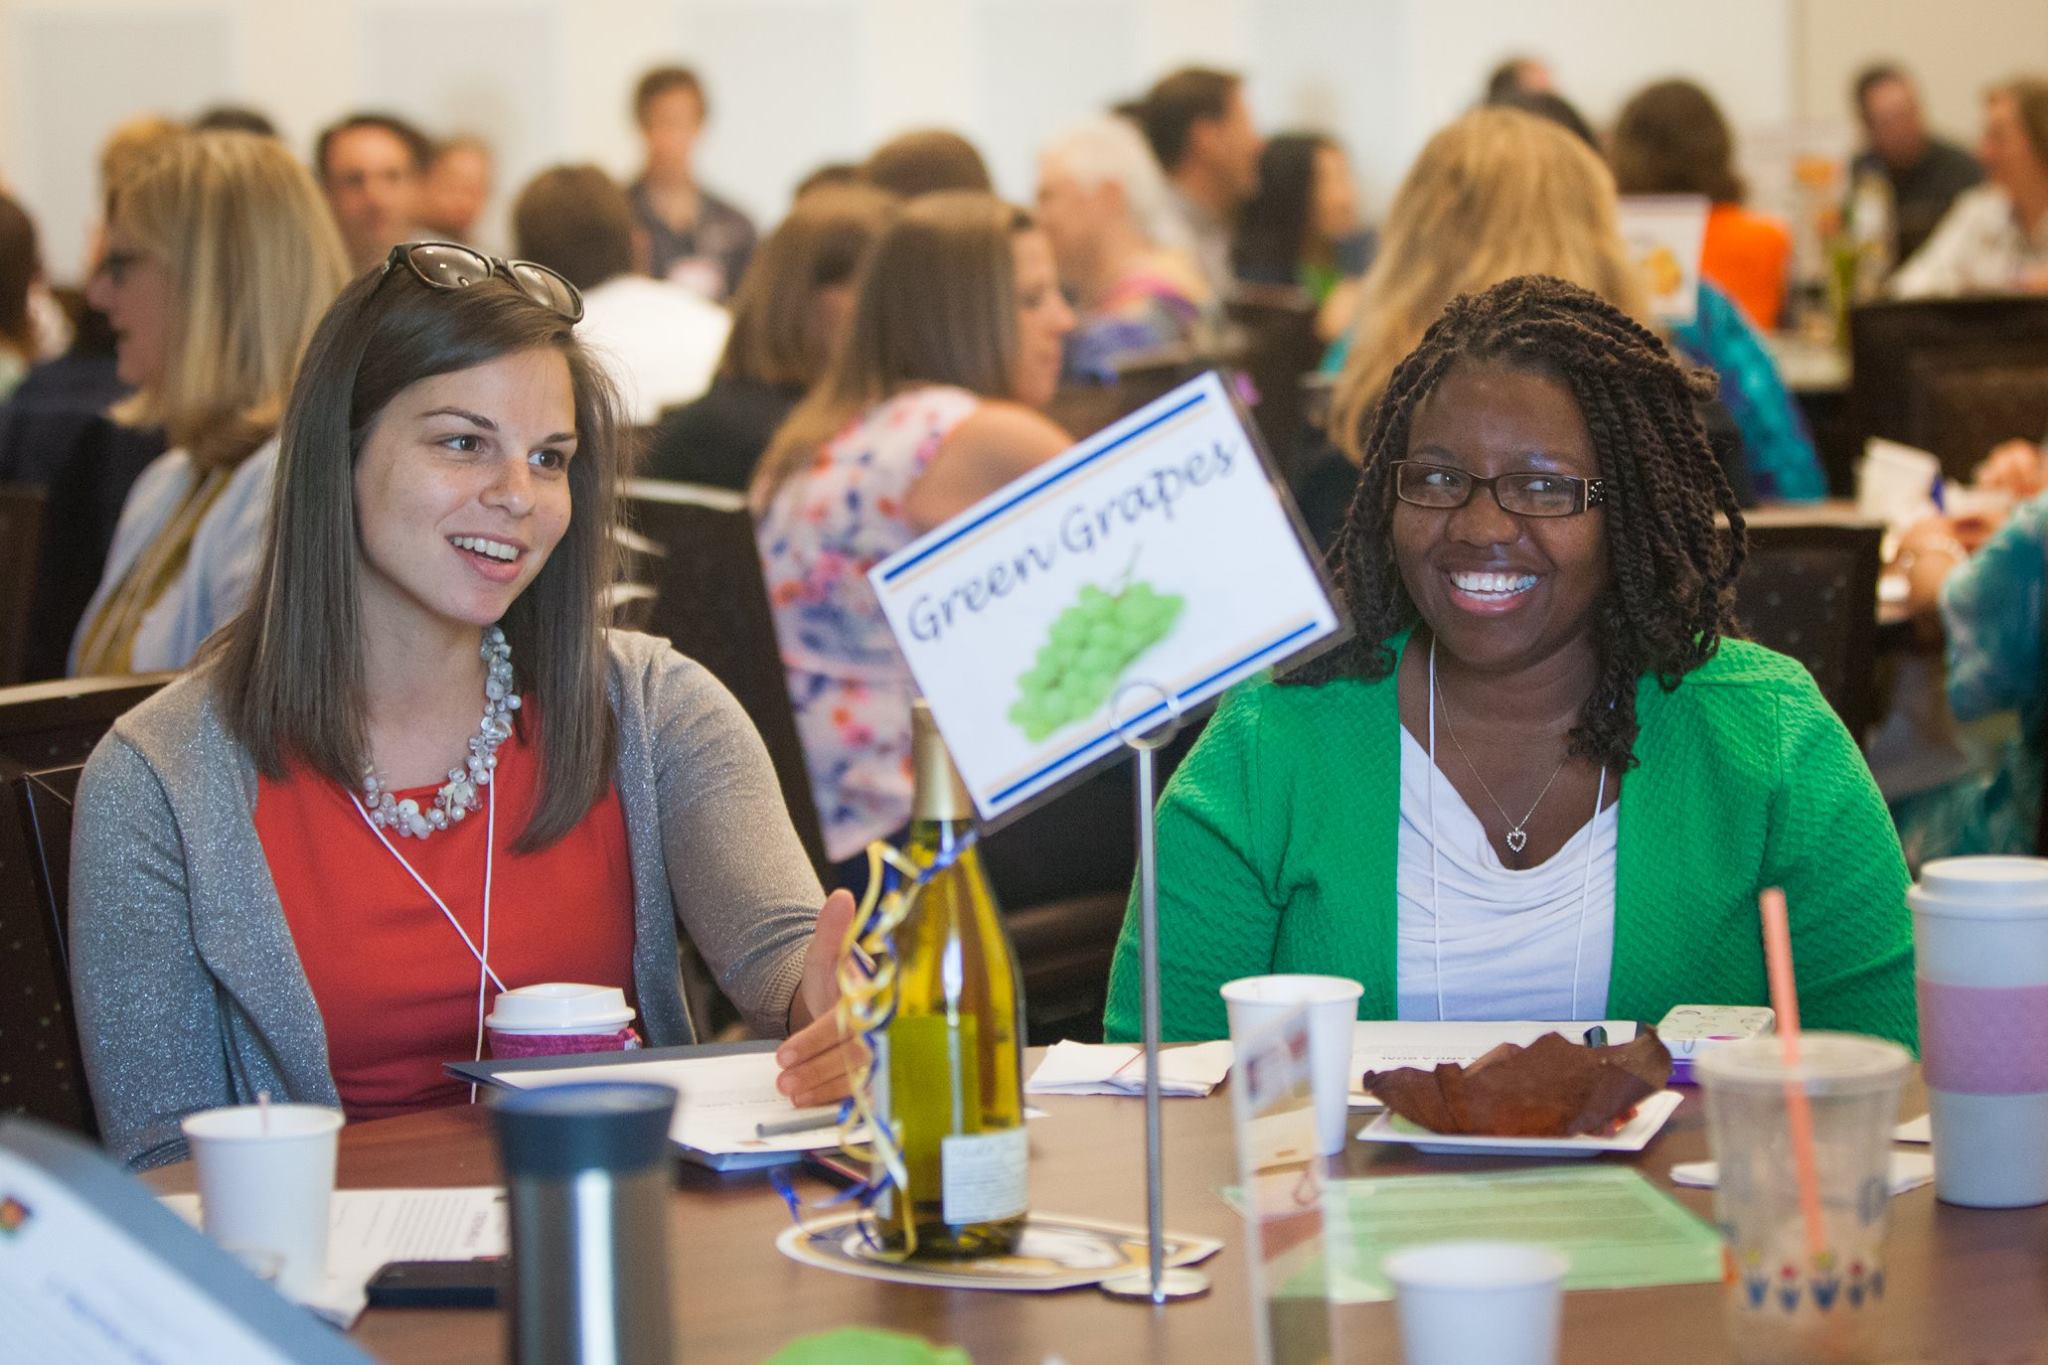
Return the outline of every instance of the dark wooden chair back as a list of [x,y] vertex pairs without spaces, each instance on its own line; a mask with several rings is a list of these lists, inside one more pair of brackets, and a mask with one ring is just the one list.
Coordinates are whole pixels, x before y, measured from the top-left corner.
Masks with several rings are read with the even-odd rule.
[[795,827],[820,874],[827,868],[821,829],[794,719],[750,515],[743,495],[728,490],[642,479],[629,484],[625,510],[632,530],[645,540],[637,582],[653,596],[635,595],[633,609],[643,611],[647,631],[668,638],[680,651],[709,669],[738,699],[766,743]]
[[41,490],[16,485],[0,485],[0,687],[17,683],[25,678],[29,624],[35,599],[45,500]]
[[1855,309],[1851,314],[1852,376],[1849,408],[1856,450],[1871,436],[1887,437],[1934,453],[1950,477],[1964,479],[1993,446],[2014,436],[2037,441],[2048,428],[2048,297],[1999,297],[1876,303]]
[[1239,285],[1224,304],[1227,317],[1244,336],[1243,369],[1256,395],[1251,414],[1267,449],[1283,478],[1292,478],[1308,421],[1302,379],[1317,369],[1324,347],[1316,331],[1317,310],[1313,297],[1297,286]]
[[0,797],[0,909],[0,976],[8,985],[0,994],[0,1114],[23,1114],[52,1122],[91,1137],[97,1134],[74,1022],[67,966],[68,886],[72,804],[82,763],[37,770],[8,770]]
[[175,677],[171,672],[128,676],[78,678],[0,688],[0,760],[18,770],[34,770],[83,762],[117,717],[141,702]]
[[1850,732],[1860,742],[1877,719],[1879,696],[1876,677],[1877,592],[1883,528],[1876,524],[1773,521],[1748,526],[1748,556],[1736,588],[1737,617],[1754,640],[1804,663]]
[[83,763],[115,719],[176,676],[167,674],[77,679],[0,688],[0,979],[8,987],[0,992],[0,1113],[26,1112],[92,1136],[96,1129],[80,1063],[69,992],[67,943],[71,809]]

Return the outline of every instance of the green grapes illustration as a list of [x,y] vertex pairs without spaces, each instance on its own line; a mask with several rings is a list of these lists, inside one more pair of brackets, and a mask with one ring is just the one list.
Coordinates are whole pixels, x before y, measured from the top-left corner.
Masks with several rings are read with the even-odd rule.
[[1161,593],[1145,581],[1135,581],[1112,593],[1092,584],[1083,587],[1077,599],[1053,623],[1032,667],[1017,678],[1019,693],[1007,715],[1032,743],[1038,743],[1064,726],[1092,714],[1109,700],[1124,670],[1171,632],[1185,604],[1182,595]]

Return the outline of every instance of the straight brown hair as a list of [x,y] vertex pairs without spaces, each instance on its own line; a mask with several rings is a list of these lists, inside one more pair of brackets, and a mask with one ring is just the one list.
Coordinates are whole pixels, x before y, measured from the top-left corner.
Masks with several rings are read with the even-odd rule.
[[868,250],[893,213],[897,200],[886,192],[863,183],[821,187],[801,196],[788,216],[754,252],[732,300],[732,325],[718,370],[722,378],[792,389],[808,389],[823,373],[831,356],[813,323],[816,292],[854,280]]
[[757,511],[764,508],[784,482],[848,421],[913,384],[952,384],[991,398],[1010,396],[1017,349],[1014,236],[1034,226],[1029,214],[987,193],[946,190],[909,201],[878,239],[862,273],[848,333],[820,380],[785,420],[758,464],[749,497]]
[[1715,203],[1742,203],[1746,188],[1734,168],[1734,140],[1726,120],[1706,89],[1691,81],[1673,79],[1652,84],[1636,94],[1624,106],[1614,127],[1609,156],[1620,192],[1627,195],[1685,194],[1702,195]]
[[619,398],[604,371],[576,341],[569,322],[498,277],[453,291],[428,288],[403,267],[367,272],[346,289],[318,326],[286,408],[263,561],[247,607],[209,644],[217,699],[229,728],[265,776],[281,777],[294,759],[354,791],[369,757],[360,611],[361,554],[353,475],[365,442],[394,396],[421,379],[474,367],[514,353],[545,347],[563,354],[572,380],[578,448],[568,470],[573,510],[567,530],[537,577],[499,622],[511,646],[522,690],[539,716],[540,799],[516,847],[530,852],[567,834],[601,798],[611,782],[618,737],[608,695],[607,626],[598,601],[618,568],[611,528],[621,461]]
[[2036,76],[2016,76],[1992,87],[1988,94],[2005,96],[2013,100],[2018,119],[2035,157],[2048,167],[2048,78]]

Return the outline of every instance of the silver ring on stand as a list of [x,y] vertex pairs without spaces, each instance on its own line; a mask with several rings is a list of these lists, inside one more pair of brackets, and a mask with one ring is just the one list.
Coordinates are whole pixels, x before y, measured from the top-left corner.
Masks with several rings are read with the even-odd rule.
[[[1183,727],[1185,712],[1173,694],[1159,684],[1143,679],[1134,679],[1121,684],[1113,693],[1109,707],[1111,725],[1121,743],[1134,750],[1158,750],[1173,740]],[[1133,733],[1133,728],[1153,707],[1141,708],[1127,720],[1119,718],[1125,708],[1125,697],[1133,692],[1150,694],[1158,699],[1156,705],[1164,705],[1168,717],[1152,730]]]

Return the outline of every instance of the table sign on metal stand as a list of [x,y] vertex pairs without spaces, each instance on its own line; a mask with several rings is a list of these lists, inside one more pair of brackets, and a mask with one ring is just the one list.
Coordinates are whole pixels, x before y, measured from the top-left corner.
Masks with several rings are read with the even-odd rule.
[[1316,557],[1308,551],[1285,487],[1220,375],[1202,375],[1095,434],[868,569],[868,580],[920,693],[927,699],[986,834],[1134,749],[1138,760],[1151,1261],[1139,1293],[1157,1303],[1207,1287],[1204,1276],[1162,1266],[1158,1062],[1161,1020],[1153,817],[1154,754],[1186,717],[1236,684],[1332,644],[1347,628]]
[[[1158,942],[1155,796],[1156,750],[1171,741],[1181,728],[1181,709],[1169,691],[1149,682],[1133,681],[1119,688],[1112,703],[1112,717],[1123,715],[1125,697],[1133,691],[1155,693],[1161,701],[1136,716],[1116,722],[1120,740],[1135,753],[1138,854],[1141,918],[1142,1001],[1145,1090],[1148,1268],[1146,1275],[1124,1274],[1103,1281],[1099,1288],[1114,1297],[1149,1298],[1156,1304],[1205,1294],[1211,1286],[1207,1274],[1193,1267],[1164,1267],[1163,1188],[1159,1057],[1161,1025]],[[1142,721],[1164,708],[1168,719],[1147,734],[1140,729]]]

